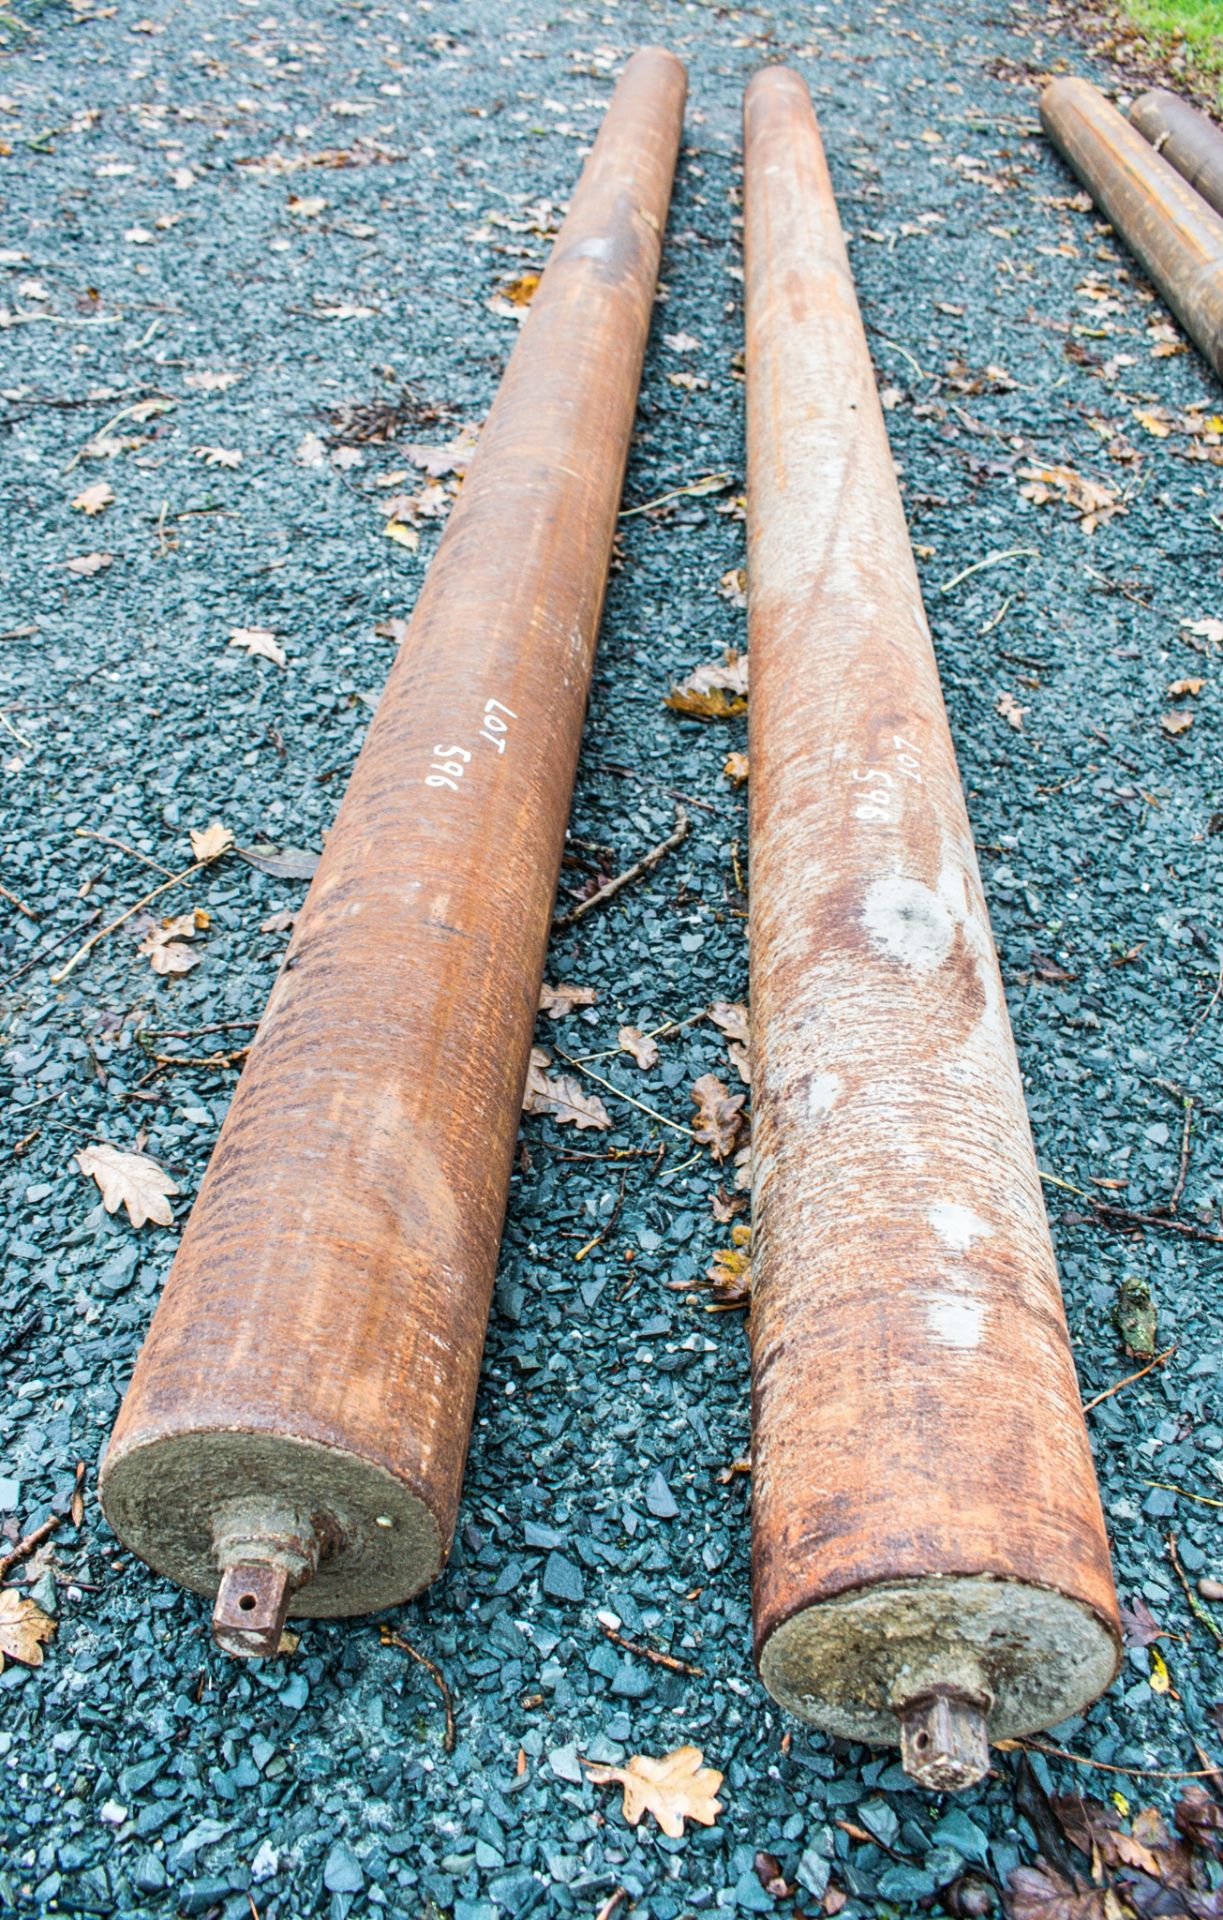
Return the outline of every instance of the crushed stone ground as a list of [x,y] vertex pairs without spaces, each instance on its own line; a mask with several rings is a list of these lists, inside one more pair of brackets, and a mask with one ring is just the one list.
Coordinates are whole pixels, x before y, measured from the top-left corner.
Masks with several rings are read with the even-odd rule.
[[[622,868],[666,834],[685,795],[692,832],[649,878],[556,939],[549,976],[596,986],[599,1000],[540,1035],[582,1054],[745,992],[745,803],[720,770],[746,729],[677,718],[660,705],[670,681],[744,640],[743,615],[718,585],[742,560],[742,401],[738,212],[741,87],[761,62],[792,59],[814,91],[872,340],[1015,1024],[1085,1398],[1132,1372],[1111,1315],[1124,1277],[1148,1283],[1171,1359],[1089,1415],[1121,1592],[1166,1625],[1170,1689],[1138,1646],[1108,1696],[1050,1743],[1118,1768],[1191,1769],[1219,1750],[1217,1652],[1167,1557],[1172,1532],[1189,1582],[1218,1569],[1220,1246],[1185,1233],[1110,1229],[1082,1195],[1149,1211],[1175,1188],[1186,1093],[1195,1097],[1180,1220],[1220,1231],[1223,623],[1218,470],[1223,394],[1038,133],[1035,84],[1055,65],[1110,76],[1037,13],[970,0],[748,7],[304,0],[93,6],[14,0],[0,57],[0,577],[0,964],[5,1108],[0,1522],[9,1541],[69,1503],[77,1459],[88,1464],[86,1517],[25,1571],[60,1625],[42,1666],[0,1672],[0,1912],[297,1916],[593,1914],[618,1887],[640,1920],[774,1907],[752,1864],[768,1849],[808,1913],[839,1887],[846,1915],[920,1912],[968,1866],[1001,1882],[1038,1844],[1016,1801],[1015,1755],[955,1804],[910,1791],[893,1756],[840,1746],[783,1719],[750,1668],[747,1481],[747,1349],[739,1316],[705,1313],[697,1280],[728,1235],[709,1210],[719,1172],[675,1134],[605,1091],[614,1130],[580,1135],[532,1118],[512,1192],[455,1556],[446,1578],[392,1622],[445,1670],[458,1718],[452,1757],[429,1676],[364,1622],[306,1624],[291,1659],[239,1668],[211,1649],[205,1608],[123,1553],[92,1498],[98,1457],[235,1082],[234,1065],[155,1069],[152,1053],[241,1048],[267,996],[304,885],[226,857],[152,911],[206,911],[192,971],[158,979],[128,926],[57,986],[48,977],[77,944],[190,860],[187,830],[221,818],[243,843],[318,850],[396,645],[378,629],[409,612],[440,527],[424,520],[417,552],[386,538],[382,507],[405,440],[440,440],[484,415],[516,333],[487,298],[546,254],[547,240],[499,222],[565,199],[626,54],[661,39],[690,63],[690,103],[625,501],[640,504],[717,471],[728,488],[627,519],[606,609],[563,887]],[[621,1820],[618,1797],[579,1765],[691,1742],[726,1774],[719,1824],[673,1840]],[[174,1231],[109,1217],[72,1158],[88,1141],[138,1138],[180,1184]],[[721,1034],[695,1020],[644,1074],[622,1055],[597,1070],[684,1128],[697,1075],[730,1072]],[[1035,1756],[1043,1784],[1167,1803],[1171,1784]],[[1024,468],[1083,474],[1116,497],[1091,533],[1070,504],[1024,498]],[[601,1632],[597,1614],[704,1671],[692,1678],[622,1651]],[[226,644],[241,628],[272,632],[286,665]],[[70,502],[104,480],[114,500],[92,516]],[[394,402],[398,438],[362,438]]]

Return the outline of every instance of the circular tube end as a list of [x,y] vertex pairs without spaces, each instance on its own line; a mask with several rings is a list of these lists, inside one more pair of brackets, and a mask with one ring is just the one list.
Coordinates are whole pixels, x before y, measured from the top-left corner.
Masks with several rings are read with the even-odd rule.
[[[273,1652],[272,1617],[336,1617],[377,1611],[410,1598],[441,1573],[448,1547],[435,1512],[407,1481],[361,1455],[286,1434],[216,1429],[159,1435],[108,1453],[101,1474],[102,1501],[108,1520],[124,1543],[160,1573],[205,1596],[218,1596],[217,1640],[228,1651],[248,1656]],[[242,1593],[230,1576],[238,1567],[249,1571]],[[247,1591],[257,1599],[254,1610],[238,1604]]]
[[[769,1692],[785,1709],[837,1738],[903,1746],[905,1767],[918,1779],[939,1753],[944,1769],[964,1773],[963,1785],[981,1776],[989,1764],[985,1738],[1012,1738],[1057,1724],[1093,1701],[1112,1682],[1119,1661],[1118,1636],[1091,1606],[1064,1593],[1016,1580],[980,1574],[907,1578],[857,1588],[803,1606],[759,1634],[758,1657],[761,1679]],[[939,1702],[975,1703],[975,1715],[935,1709]]]

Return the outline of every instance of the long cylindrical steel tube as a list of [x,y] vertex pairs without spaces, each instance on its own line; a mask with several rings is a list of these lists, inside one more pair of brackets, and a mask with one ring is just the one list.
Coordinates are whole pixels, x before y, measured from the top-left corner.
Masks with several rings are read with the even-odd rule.
[[237,1653],[273,1650],[284,1614],[335,1615],[381,1608],[412,1595],[441,1571],[452,1537],[563,840],[683,116],[685,69],[671,53],[651,47],[628,63],[570,205],[336,819],[113,1432],[102,1472],[102,1503],[118,1535],[162,1573],[217,1599],[216,1637]]
[[1129,108],[1130,122],[1216,212],[1223,214],[1223,128],[1178,95],[1164,89],[1153,89],[1141,95]]
[[785,1707],[840,1736],[901,1743],[906,1766],[928,1785],[964,1786],[986,1766],[986,1738],[1050,1725],[1095,1697],[1115,1673],[1119,1630],[1107,1546],[1006,1005],[891,454],[815,116],[802,79],[780,67],[755,76],[745,101],[753,1119],[753,1606],[757,1657],[764,1684]]
[[1188,183],[1089,82],[1076,76],[1053,80],[1041,94],[1040,113],[1044,129],[1217,374],[1223,379],[1223,221]]

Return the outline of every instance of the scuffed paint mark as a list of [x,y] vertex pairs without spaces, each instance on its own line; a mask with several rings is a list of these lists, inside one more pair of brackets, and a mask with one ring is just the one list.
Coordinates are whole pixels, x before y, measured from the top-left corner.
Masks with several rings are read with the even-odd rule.
[[926,1304],[927,1326],[932,1336],[946,1346],[965,1351],[974,1349],[980,1341],[986,1310],[983,1303],[967,1295],[947,1293],[931,1295]]
[[927,1221],[937,1235],[949,1249],[958,1253],[967,1252],[975,1240],[989,1235],[993,1230],[990,1224],[966,1206],[953,1202],[938,1202],[927,1212]]
[[871,939],[891,958],[921,971],[930,971],[942,963],[953,945],[957,923],[944,900],[921,881],[893,872],[874,881],[866,894],[862,920]]
[[841,1083],[835,1074],[825,1072],[810,1076],[808,1084],[808,1113],[813,1118],[820,1118],[829,1112],[834,1104]]

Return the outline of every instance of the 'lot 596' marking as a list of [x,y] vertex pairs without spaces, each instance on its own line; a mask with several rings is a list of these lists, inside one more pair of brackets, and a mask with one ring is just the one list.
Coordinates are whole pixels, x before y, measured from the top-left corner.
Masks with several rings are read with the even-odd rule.
[[[458,792],[472,758],[471,751],[460,746],[437,745],[434,749],[434,757],[429,771],[423,779],[426,786]],[[479,737],[485,740],[500,754],[505,752],[507,720],[516,720],[518,715],[495,699],[485,701]]]

